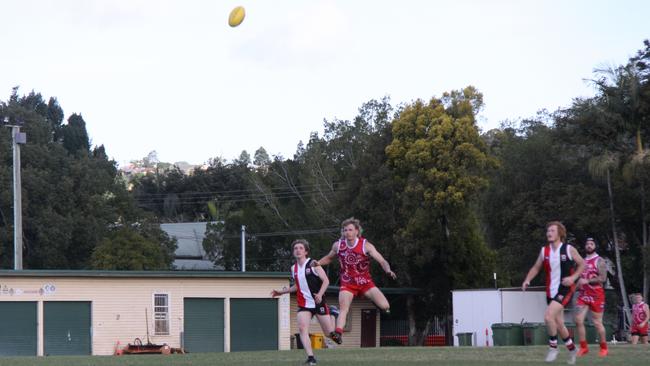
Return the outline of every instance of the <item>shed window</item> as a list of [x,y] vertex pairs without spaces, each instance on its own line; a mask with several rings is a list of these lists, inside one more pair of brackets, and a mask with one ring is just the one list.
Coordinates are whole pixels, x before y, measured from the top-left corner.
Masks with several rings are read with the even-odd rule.
[[168,294],[154,294],[154,335],[169,335],[169,328],[170,330],[169,321],[169,298]]

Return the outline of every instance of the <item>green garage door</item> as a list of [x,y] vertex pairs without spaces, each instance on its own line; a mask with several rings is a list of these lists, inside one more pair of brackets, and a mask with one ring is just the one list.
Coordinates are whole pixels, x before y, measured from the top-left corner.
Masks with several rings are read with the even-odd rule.
[[0,356],[35,356],[37,353],[37,302],[0,302],[0,312],[2,319],[2,324],[0,327]]
[[231,351],[272,350],[278,350],[278,304],[277,299],[230,299],[230,322],[231,344]]
[[45,355],[91,355],[91,302],[44,302],[44,349]]
[[184,298],[184,348],[191,353],[206,352],[224,352],[224,300],[211,298]]

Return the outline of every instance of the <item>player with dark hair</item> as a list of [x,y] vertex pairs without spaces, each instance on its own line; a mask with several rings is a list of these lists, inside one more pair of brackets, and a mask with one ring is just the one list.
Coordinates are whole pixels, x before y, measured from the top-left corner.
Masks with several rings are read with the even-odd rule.
[[586,315],[590,311],[594,326],[598,332],[600,345],[599,357],[604,357],[608,355],[608,351],[605,330],[603,323],[603,314],[605,306],[605,293],[603,285],[607,280],[607,267],[605,262],[596,252],[596,242],[594,238],[588,237],[585,242],[585,269],[582,273],[578,282],[578,292],[576,304],[577,312],[575,316],[576,328],[580,346],[577,356],[582,356],[588,353],[588,345],[586,339],[586,333],[584,323]]
[[569,332],[564,323],[564,307],[569,304],[575,290],[575,284],[584,269],[584,261],[575,248],[569,244],[565,244],[566,236],[566,229],[563,224],[557,221],[547,223],[546,232],[547,245],[542,248],[535,263],[529,271],[521,286],[523,291],[527,288],[543,267],[546,273],[546,284],[547,306],[545,313],[545,321],[549,338],[549,348],[545,362],[554,362],[559,352],[557,336],[559,332],[569,352],[568,364],[575,364],[577,351]]

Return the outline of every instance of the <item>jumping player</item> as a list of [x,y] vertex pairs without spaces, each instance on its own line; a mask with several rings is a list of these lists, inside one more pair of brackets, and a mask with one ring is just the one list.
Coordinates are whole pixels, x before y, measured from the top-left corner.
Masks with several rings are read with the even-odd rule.
[[333,243],[331,251],[321,259],[311,265],[326,266],[338,257],[340,265],[340,281],[339,302],[340,312],[337,319],[335,332],[329,336],[338,343],[342,343],[342,335],[348,313],[354,297],[363,295],[370,299],[377,307],[386,313],[390,313],[390,306],[385,296],[375,285],[370,275],[370,258],[376,259],[386,274],[395,280],[396,276],[389,264],[370,242],[360,236],[361,227],[358,219],[350,218],[341,223],[343,238]]
[[640,340],[642,344],[648,344],[648,321],[650,318],[650,312],[648,304],[644,303],[642,294],[637,293],[633,295],[634,303],[632,309],[632,319],[633,321],[631,329],[631,344],[637,344]]
[[607,279],[607,267],[605,262],[596,252],[596,241],[592,238],[587,238],[585,244],[585,269],[582,273],[578,283],[578,294],[576,303],[577,309],[575,317],[576,328],[580,345],[578,356],[582,356],[588,353],[588,347],[584,322],[587,312],[591,311],[592,320],[599,336],[600,347],[599,356],[604,357],[608,355],[608,351],[605,330],[602,320],[605,306],[605,294],[603,285]]
[[303,239],[297,239],[292,244],[292,250],[296,262],[291,268],[291,275],[294,283],[289,289],[274,290],[270,293],[273,298],[288,293],[296,293],[298,306],[297,317],[298,326],[300,334],[300,339],[308,357],[304,364],[312,366],[318,364],[314,356],[309,336],[309,327],[311,319],[315,314],[323,331],[327,334],[332,334],[334,331],[334,321],[332,316],[330,316],[330,310],[323,297],[329,284],[328,278],[321,266],[311,266],[313,260],[307,257],[310,250],[309,243]]
[[557,337],[559,332],[569,352],[568,364],[575,364],[577,351],[569,332],[564,323],[564,307],[569,304],[575,290],[575,283],[580,276],[584,268],[584,261],[575,248],[570,245],[564,243],[566,236],[566,229],[563,224],[557,221],[547,223],[546,236],[548,244],[542,248],[535,263],[529,271],[522,285],[522,290],[526,290],[530,283],[537,275],[543,266],[546,273],[546,284],[547,306],[545,313],[545,321],[549,338],[549,350],[545,359],[546,362],[554,362],[559,352]]

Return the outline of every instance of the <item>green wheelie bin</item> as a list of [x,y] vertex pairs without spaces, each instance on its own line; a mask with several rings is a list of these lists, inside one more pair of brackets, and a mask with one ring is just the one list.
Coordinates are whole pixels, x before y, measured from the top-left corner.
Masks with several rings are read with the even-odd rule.
[[544,323],[525,323],[522,325],[523,331],[523,345],[544,345],[548,344],[548,336],[546,331],[546,327]]
[[469,332],[465,333],[456,333],[457,338],[458,336],[459,346],[472,346],[473,333]]
[[524,343],[523,329],[520,324],[510,323],[496,323],[491,326],[493,334],[493,346],[510,346],[523,345]]

